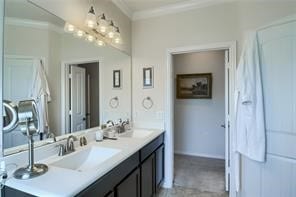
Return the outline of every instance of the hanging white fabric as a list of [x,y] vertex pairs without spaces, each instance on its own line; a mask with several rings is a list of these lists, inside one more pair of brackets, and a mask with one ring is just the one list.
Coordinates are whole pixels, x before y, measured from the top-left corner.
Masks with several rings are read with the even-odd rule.
[[39,116],[39,120],[40,126],[39,128],[41,133],[48,132],[49,132],[49,128],[48,109],[48,102],[52,101],[51,100],[51,97],[49,88],[45,72],[44,67],[42,60],[38,59],[35,59],[33,63],[34,67],[33,81],[29,96],[35,100],[37,105]]
[[257,32],[253,31],[248,33],[237,70],[236,79],[236,138],[234,142],[234,146],[236,154],[235,157],[236,181],[236,189],[239,190],[240,157],[239,153],[255,161],[261,162],[265,162],[266,146],[265,124],[264,117],[263,95],[260,65],[260,56],[258,38]]

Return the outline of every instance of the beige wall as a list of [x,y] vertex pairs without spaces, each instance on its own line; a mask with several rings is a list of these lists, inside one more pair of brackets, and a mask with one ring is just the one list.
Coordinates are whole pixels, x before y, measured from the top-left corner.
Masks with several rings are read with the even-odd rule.
[[[149,127],[164,127],[164,121],[163,116],[164,110],[165,88],[166,50],[175,47],[207,44],[219,42],[233,41],[238,40],[238,55],[241,48],[243,35],[245,30],[260,27],[280,18],[296,13],[296,3],[288,2],[263,2],[259,3],[242,1],[244,2],[235,2],[222,4],[184,12],[136,21],[133,22],[132,28],[133,40],[132,38],[133,76],[133,114],[136,125],[143,125]],[[141,73],[144,66],[154,66],[154,88],[149,90],[143,89],[141,85],[142,77]],[[141,102],[145,96],[149,96],[154,100],[154,105],[152,109],[148,111],[143,109]]]
[[225,129],[221,127],[225,120],[225,67],[224,62],[225,52],[223,51],[210,51],[194,53],[180,54],[173,56],[174,73],[175,79],[177,74],[212,73],[212,99],[175,99],[174,108],[175,112],[174,121],[174,127],[175,153],[200,156],[204,156],[216,158],[225,158]]
[[[233,41],[236,40],[238,45],[238,57],[241,50],[243,37],[246,30],[258,28],[279,19],[296,13],[296,2],[271,1],[259,2],[241,1],[217,5],[200,9],[137,21],[133,22],[132,28],[133,40],[132,38],[133,76],[133,112],[135,124],[140,126],[164,128],[164,117],[162,116],[164,111],[166,65],[166,49],[184,46],[201,45],[219,42]],[[248,197],[258,193],[253,189],[260,184],[260,177],[254,175],[259,172],[253,170],[262,167],[256,163],[243,158],[242,167],[243,175],[247,174],[252,178],[252,182],[245,183],[247,177],[242,177],[242,187],[245,194],[239,193],[239,196],[244,196]],[[141,72],[142,67],[149,65],[154,66],[155,82],[155,89],[143,90],[141,86],[142,77]],[[154,107],[149,111],[142,110],[141,101],[144,96],[150,96],[154,102]]]
[[95,2],[95,10],[97,14],[105,13],[108,19],[112,19],[115,23],[115,25],[119,26],[121,32],[123,43],[122,45],[118,45],[117,48],[123,51],[128,54],[131,54],[131,20],[118,8],[109,0],[90,1],[86,0],[31,0],[31,1],[44,8],[56,15],[64,20],[74,24],[81,28],[85,27],[84,20],[92,2]]

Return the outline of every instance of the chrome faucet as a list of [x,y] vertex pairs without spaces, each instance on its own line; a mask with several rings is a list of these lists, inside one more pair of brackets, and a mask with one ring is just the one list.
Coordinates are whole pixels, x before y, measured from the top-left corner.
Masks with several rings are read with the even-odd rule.
[[107,124],[107,128],[111,123],[112,127],[114,126],[114,122],[111,120],[109,120],[105,123]]
[[56,142],[56,136],[53,132],[49,132],[46,134],[46,138],[52,138],[53,142]]
[[58,155],[61,156],[62,156],[66,155],[75,151],[74,145],[74,141],[77,141],[77,137],[76,137],[72,135],[70,135],[67,139],[66,145],[62,144],[57,145],[57,146],[59,149]]
[[83,137],[80,137],[80,146],[83,146],[87,145],[87,140],[85,136],[81,136]]
[[66,149],[66,153],[70,153],[75,151],[74,145],[74,141],[77,141],[77,138],[75,136],[71,135],[67,138]]

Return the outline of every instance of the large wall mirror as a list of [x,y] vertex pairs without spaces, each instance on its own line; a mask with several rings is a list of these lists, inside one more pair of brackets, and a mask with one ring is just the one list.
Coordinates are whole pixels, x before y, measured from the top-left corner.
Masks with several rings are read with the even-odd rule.
[[[46,140],[54,135],[58,136],[96,127],[108,120],[131,119],[131,58],[126,54],[110,46],[99,47],[64,31],[65,21],[43,9],[25,0],[6,0],[5,5],[4,30],[3,85],[3,103],[17,104],[20,100],[34,99],[37,103],[39,113],[41,133],[34,137],[35,141]],[[18,127],[10,131],[3,131],[3,154],[13,153],[15,148],[21,146],[26,147],[27,140]],[[10,112],[4,108],[3,116],[4,126],[10,123]],[[119,71],[120,77],[114,78],[114,71]],[[120,84],[120,88],[114,86],[114,80]]]

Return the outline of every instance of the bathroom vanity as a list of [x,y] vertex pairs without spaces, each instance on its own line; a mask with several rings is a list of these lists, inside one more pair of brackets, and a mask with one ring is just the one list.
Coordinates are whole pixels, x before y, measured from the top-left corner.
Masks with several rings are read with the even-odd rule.
[[28,180],[19,180],[12,178],[8,179],[5,187],[2,192],[2,196],[8,197],[29,196],[97,196],[138,197],[149,197],[154,195],[162,182],[164,175],[164,136],[163,131],[157,130],[136,130],[130,131],[133,135],[119,137],[118,140],[105,140],[102,142],[91,141],[86,147],[78,147],[76,151],[68,155],[60,157],[55,154],[41,161],[48,165],[49,169],[48,173],[36,178]]

